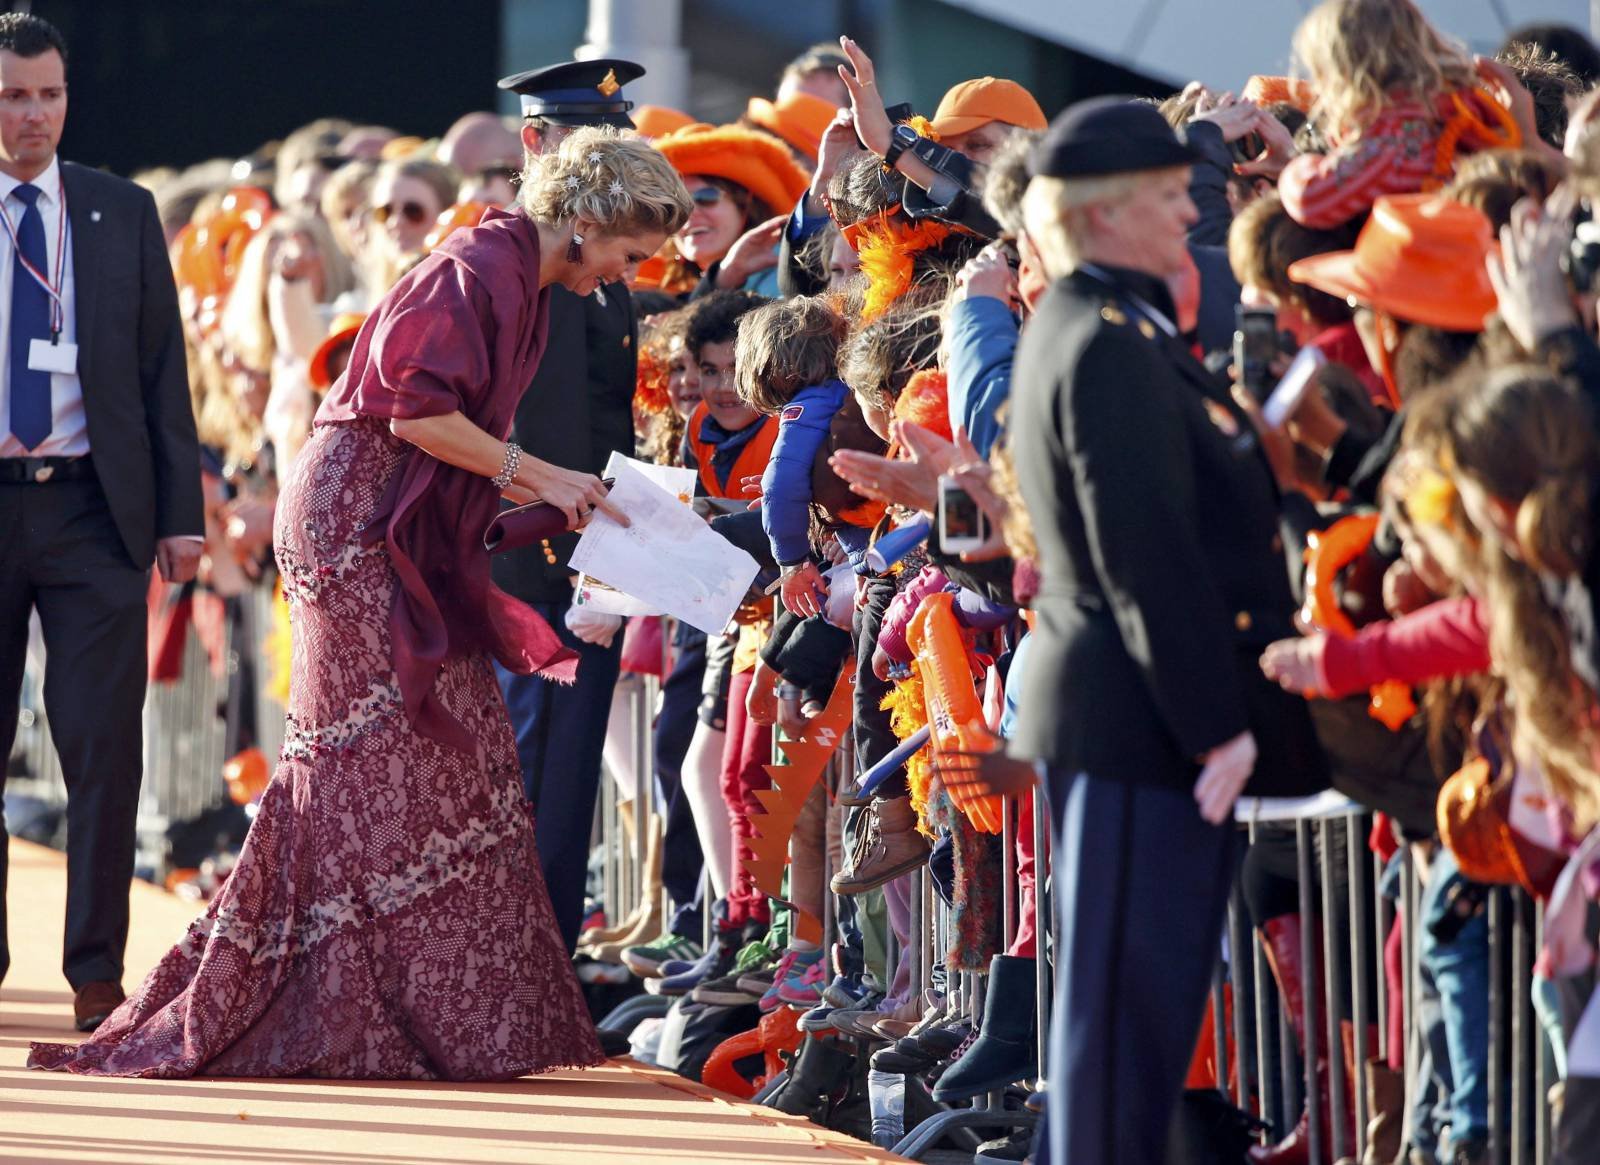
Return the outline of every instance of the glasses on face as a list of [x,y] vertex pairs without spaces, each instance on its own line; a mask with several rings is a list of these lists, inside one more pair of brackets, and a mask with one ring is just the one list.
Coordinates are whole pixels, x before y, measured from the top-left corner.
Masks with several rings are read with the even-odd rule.
[[384,224],[397,215],[407,224],[414,226],[423,224],[427,218],[427,208],[418,202],[410,200],[398,203],[389,203],[373,208],[372,215],[374,221],[380,224]]
[[520,181],[521,171],[514,167],[490,167],[479,171],[478,176],[480,182],[486,184],[499,180],[503,180],[514,187]]
[[717,186],[700,186],[691,192],[691,198],[695,205],[701,207],[712,207],[717,205],[727,196],[727,192]]

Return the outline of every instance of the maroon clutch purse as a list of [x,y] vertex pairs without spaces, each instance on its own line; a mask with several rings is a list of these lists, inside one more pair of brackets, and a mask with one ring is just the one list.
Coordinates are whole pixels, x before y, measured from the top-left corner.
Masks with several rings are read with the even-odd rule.
[[[568,532],[568,520],[563,511],[548,502],[537,501],[502,511],[491,521],[484,534],[484,544],[487,551],[494,554],[523,548]],[[609,489],[613,483],[611,479],[606,479],[603,484]]]

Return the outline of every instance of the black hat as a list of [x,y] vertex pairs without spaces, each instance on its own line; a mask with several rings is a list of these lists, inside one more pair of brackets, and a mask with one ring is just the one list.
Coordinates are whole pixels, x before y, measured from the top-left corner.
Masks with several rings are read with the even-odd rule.
[[1031,175],[1064,179],[1082,178],[1191,165],[1200,155],[1181,141],[1155,106],[1129,97],[1105,96],[1074,103],[1055,118],[1028,160]]
[[628,112],[634,105],[621,94],[621,87],[646,74],[644,67],[634,62],[618,59],[595,59],[561,63],[523,72],[501,79],[497,86],[520,94],[523,117],[535,117],[563,126],[609,125],[627,129],[634,127]]

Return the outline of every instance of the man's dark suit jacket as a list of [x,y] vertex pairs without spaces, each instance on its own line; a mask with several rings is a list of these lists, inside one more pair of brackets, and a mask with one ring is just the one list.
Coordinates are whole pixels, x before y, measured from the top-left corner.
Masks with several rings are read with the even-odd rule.
[[[578,297],[560,286],[550,288],[549,340],[539,367],[515,414],[512,437],[529,455],[565,468],[600,474],[612,451],[634,453],[632,402],[637,374],[636,325],[633,303],[625,284],[605,286],[603,302],[599,296]],[[571,572],[566,564],[578,537],[570,534],[550,541],[558,562],[549,564],[540,545],[493,556],[494,582],[509,594],[530,603],[564,603],[572,599]]]
[[92,459],[120,538],[136,567],[151,565],[158,538],[204,534],[198,447],[175,284],[154,200],[149,192],[131,182],[76,164],[61,164],[69,221],[75,292],[79,374]]

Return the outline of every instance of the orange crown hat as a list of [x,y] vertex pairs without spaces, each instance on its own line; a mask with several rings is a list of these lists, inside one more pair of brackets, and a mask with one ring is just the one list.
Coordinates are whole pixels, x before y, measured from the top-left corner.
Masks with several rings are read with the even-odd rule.
[[1241,95],[1241,99],[1260,105],[1288,104],[1304,112],[1309,112],[1315,99],[1310,83],[1302,79],[1279,76],[1256,75],[1249,78]]
[[311,356],[309,364],[309,380],[318,391],[325,392],[330,388],[333,381],[329,367],[332,356],[341,344],[353,342],[367,318],[367,312],[345,312],[335,316],[328,334]]
[[646,139],[655,139],[680,130],[695,123],[695,119],[688,114],[669,107],[650,104],[636,105],[630,114],[637,132]]
[[748,102],[745,116],[752,123],[774,134],[815,161],[819,154],[822,136],[838,111],[832,103],[808,93],[795,92],[776,102],[754,96]]
[[1390,195],[1378,199],[1352,250],[1316,255],[1296,261],[1287,269],[1290,279],[1338,297],[1350,299],[1405,322],[1462,332],[1480,332],[1497,301],[1485,267],[1487,256],[1498,251],[1489,219],[1477,210],[1434,194]]
[[777,212],[791,210],[809,185],[810,179],[792,157],[784,143],[765,132],[734,125],[725,125],[707,129],[690,127],[662,137],[653,143],[668,159],[680,175],[720,178],[741,186]]
[[985,76],[959,83],[946,92],[932,119],[932,127],[941,138],[964,134],[994,121],[1039,132],[1048,128],[1048,121],[1034,96],[1016,81]]
[[469,200],[449,206],[439,214],[435,224],[424,238],[424,252],[431,252],[457,230],[477,226],[489,208],[486,203]]

